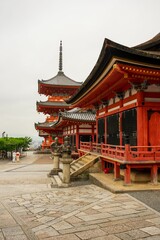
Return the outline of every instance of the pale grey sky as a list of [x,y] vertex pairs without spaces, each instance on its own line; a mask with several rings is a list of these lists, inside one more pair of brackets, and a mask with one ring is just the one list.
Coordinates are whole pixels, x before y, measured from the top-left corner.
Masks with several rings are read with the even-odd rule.
[[48,79],[56,75],[58,71],[59,45],[61,39],[63,42],[63,70],[67,76],[77,81],[84,81],[90,73],[96,62],[103,44],[104,38],[108,38],[114,41],[127,46],[133,46],[148,40],[160,32],[160,0],[59,0],[0,0],[0,137],[3,130],[10,136],[29,136],[34,137],[38,136],[38,132],[34,129],[34,122],[41,122],[45,121],[45,116],[36,112],[36,101],[46,100],[46,97],[38,95],[38,79]]

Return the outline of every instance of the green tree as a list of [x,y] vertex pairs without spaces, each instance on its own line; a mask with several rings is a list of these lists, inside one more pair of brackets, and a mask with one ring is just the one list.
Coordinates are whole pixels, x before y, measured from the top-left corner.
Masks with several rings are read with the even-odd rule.
[[5,154],[7,157],[7,152],[11,152],[12,154],[12,151],[20,151],[20,149],[25,149],[29,147],[32,141],[32,138],[28,137],[21,138],[5,137],[4,138],[0,138],[0,149],[1,151],[5,151],[6,154]]

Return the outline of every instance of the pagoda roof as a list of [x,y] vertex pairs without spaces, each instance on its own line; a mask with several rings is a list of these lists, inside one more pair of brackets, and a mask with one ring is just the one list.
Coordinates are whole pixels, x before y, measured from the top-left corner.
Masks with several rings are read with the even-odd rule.
[[56,76],[55,76],[52,78],[48,80],[38,80],[38,83],[41,84],[56,86],[70,86],[75,87],[73,86],[78,87],[82,85],[82,83],[81,82],[77,82],[66,76],[63,71],[59,71]]
[[52,107],[50,108],[59,107],[69,107],[69,103],[68,105],[65,101],[41,101],[36,103],[38,104],[37,105],[41,106]]
[[[91,72],[80,88],[78,90],[71,98],[66,101],[68,104],[72,104],[75,106],[82,106],[78,104],[78,103],[80,99],[88,94],[99,82],[103,80],[106,75],[110,73],[111,70],[116,63],[121,63],[134,65],[136,66],[151,67],[155,69],[159,69],[160,67],[160,51],[158,47],[154,49],[156,49],[156,51],[151,51],[141,50],[135,47],[133,48],[127,47],[123,45],[119,44],[108,39],[105,39],[103,45],[103,46],[96,64]],[[158,37],[159,39],[159,33],[157,37],[156,38],[159,42]]]
[[[59,61],[59,70],[56,76],[53,77],[47,80],[38,80],[38,92],[41,94],[51,95],[52,93],[57,92],[57,89],[59,92],[64,91],[61,89],[66,89],[66,93],[67,91],[68,93],[69,89],[72,89],[72,94],[75,93],[75,90],[81,86],[82,84],[82,82],[78,82],[74,80],[73,80],[65,75],[63,71],[62,62],[62,41],[60,41]],[[75,89],[74,92],[73,89],[74,89]],[[66,88],[67,87],[67,90]]]

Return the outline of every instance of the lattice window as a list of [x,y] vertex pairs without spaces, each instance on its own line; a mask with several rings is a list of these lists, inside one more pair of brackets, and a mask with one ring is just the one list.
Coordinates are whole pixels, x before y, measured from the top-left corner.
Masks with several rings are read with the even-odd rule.
[[122,137],[123,135],[122,142],[124,146],[125,142],[125,140],[127,135],[130,145],[135,146],[137,145],[137,109],[134,108],[134,109],[127,110],[122,113]]
[[119,127],[119,114],[117,113],[118,114],[111,115],[107,117],[107,144],[118,145],[120,144],[120,140]]

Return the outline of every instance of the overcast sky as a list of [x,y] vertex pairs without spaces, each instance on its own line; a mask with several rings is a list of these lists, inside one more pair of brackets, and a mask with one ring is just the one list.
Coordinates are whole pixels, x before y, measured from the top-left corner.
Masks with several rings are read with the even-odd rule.
[[46,100],[46,97],[38,95],[38,79],[42,79],[46,80],[56,75],[58,71],[59,51],[59,41],[63,40],[63,71],[69,77],[77,81],[84,81],[87,77],[96,63],[102,47],[104,39],[107,38],[119,43],[130,47],[146,41],[158,34],[160,30],[160,0],[60,0],[0,0],[0,136],[4,131],[10,136],[27,136],[36,137],[38,134],[34,127],[34,122],[44,122],[46,117],[42,114],[36,113],[36,101]]

